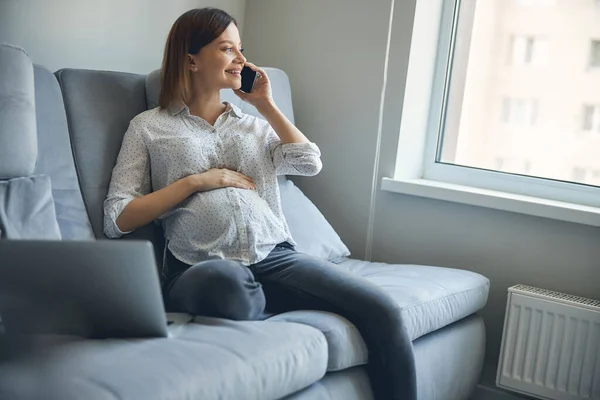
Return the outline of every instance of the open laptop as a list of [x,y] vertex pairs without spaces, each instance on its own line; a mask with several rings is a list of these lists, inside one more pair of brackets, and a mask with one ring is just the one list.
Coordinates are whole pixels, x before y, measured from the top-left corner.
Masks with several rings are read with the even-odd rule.
[[40,241],[0,240],[0,316],[6,334],[70,334],[88,338],[167,337],[167,322],[153,250],[151,242],[127,240],[115,241],[104,240],[92,241]]

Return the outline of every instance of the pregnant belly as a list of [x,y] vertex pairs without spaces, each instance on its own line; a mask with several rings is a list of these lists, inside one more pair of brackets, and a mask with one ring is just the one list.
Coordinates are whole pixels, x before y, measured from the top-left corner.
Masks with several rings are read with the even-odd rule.
[[278,219],[274,214],[266,201],[256,191],[228,187],[194,194],[176,210],[173,216],[174,229],[186,229],[186,235],[200,242],[211,243],[236,240],[241,227],[254,229],[250,234],[262,234],[263,229],[272,229],[280,225]]

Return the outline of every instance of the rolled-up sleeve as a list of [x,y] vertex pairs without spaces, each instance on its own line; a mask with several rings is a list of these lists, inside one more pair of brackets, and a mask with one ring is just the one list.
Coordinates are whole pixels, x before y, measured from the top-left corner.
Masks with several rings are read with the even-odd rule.
[[320,150],[316,144],[311,142],[305,143],[282,143],[280,139],[272,128],[269,125],[268,140],[268,146],[275,169],[277,175],[292,175],[313,176],[318,174],[322,167],[321,154]]
[[129,203],[131,201],[137,197],[143,196],[150,193],[151,189],[150,174],[150,160],[148,150],[142,138],[139,125],[133,120],[125,134],[123,140],[116,164],[113,169],[107,197],[104,202],[104,232],[107,237],[112,238],[116,238],[131,232],[124,232],[119,229],[116,223],[117,218]]

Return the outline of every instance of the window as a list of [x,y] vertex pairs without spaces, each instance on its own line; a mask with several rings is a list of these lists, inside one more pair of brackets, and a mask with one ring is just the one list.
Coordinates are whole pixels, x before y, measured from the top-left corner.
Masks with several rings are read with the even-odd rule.
[[538,100],[504,98],[502,108],[502,123],[511,124],[517,126],[533,126],[537,120]]
[[583,113],[582,130],[587,131],[591,131],[600,132],[600,105],[584,105],[583,109]]
[[555,0],[517,0],[518,5],[523,6],[530,6],[547,7],[555,5]]
[[532,36],[518,35],[513,35],[511,38],[510,64],[514,66],[543,66],[546,64],[548,52],[548,42],[544,38]]
[[[600,132],[600,92],[597,88],[597,76],[582,69],[589,57],[588,46],[593,41],[592,59],[600,61],[600,40],[591,36],[597,29],[597,21],[588,15],[599,12],[594,1],[580,2],[575,14],[569,1],[519,0],[417,0],[417,4],[403,107],[394,179],[387,179],[389,190],[404,190],[408,193],[424,193],[424,189],[409,189],[410,184],[440,188],[438,198],[451,199],[450,191],[462,191],[455,201],[464,201],[467,190],[482,196],[492,193],[526,196],[530,199],[539,199],[599,208],[598,214],[590,218],[600,227],[600,180],[590,171],[600,171],[600,135],[577,135],[573,133],[584,131]],[[536,6],[552,6],[551,10]],[[487,203],[474,200],[471,204]],[[569,18],[557,18],[568,13]]]
[[600,40],[592,40],[591,44],[590,61],[590,67],[600,67]]
[[[435,180],[455,180],[477,186],[490,184],[496,175],[510,191],[509,178],[524,179],[533,185],[553,182],[557,187],[566,184],[579,184],[585,181],[585,171],[578,166],[583,161],[587,167],[600,167],[600,157],[596,156],[597,143],[591,138],[568,134],[580,130],[581,124],[571,116],[579,110],[571,108],[585,99],[597,99],[600,105],[600,92],[595,89],[595,77],[580,70],[579,75],[573,75],[581,62],[581,54],[575,47],[555,46],[563,53],[554,55],[554,63],[545,63],[551,43],[534,32],[545,32],[546,38],[557,37],[561,40],[575,42],[582,36],[596,30],[596,22],[587,19],[584,12],[565,19],[532,18],[531,13],[537,11],[524,7],[515,7],[505,0],[464,0],[455,2],[447,47],[438,51],[440,74],[446,78],[441,93],[442,101],[440,109],[431,108],[431,112],[440,113],[441,117],[431,127],[434,159],[425,165],[425,175]],[[583,128],[596,131],[600,125],[600,109],[588,106],[584,110]],[[582,90],[566,91],[557,97],[556,87],[569,87],[571,81],[582,81]],[[511,62],[507,65],[499,60],[503,44],[508,44]],[[567,12],[568,3],[555,3],[555,12]],[[536,165],[535,173],[526,167],[526,160]],[[544,65],[544,69],[516,68]],[[501,168],[496,168],[498,157],[504,160]],[[596,201],[600,206],[600,188]],[[590,3],[590,11],[596,11]],[[593,161],[597,165],[587,165]]]

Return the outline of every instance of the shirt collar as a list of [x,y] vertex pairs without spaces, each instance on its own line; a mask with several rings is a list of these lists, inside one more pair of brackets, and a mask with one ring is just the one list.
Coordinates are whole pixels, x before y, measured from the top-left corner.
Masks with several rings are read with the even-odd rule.
[[[176,104],[169,107],[169,113],[173,116],[177,115],[185,111],[186,114],[189,114],[189,109],[187,105],[183,103],[179,103],[181,104]],[[238,118],[242,118],[243,114],[240,108],[233,104],[226,101],[222,103],[227,104],[227,108],[225,113],[229,113]]]
[[229,108],[228,111],[229,112],[233,115],[239,119],[243,117],[243,113],[239,107],[238,107],[234,104],[227,102],[223,102],[227,104]]
[[187,110],[188,114],[189,112],[189,108],[183,103],[178,103],[180,104],[175,104],[168,107],[168,110],[172,116],[174,116],[180,113],[184,110]]

